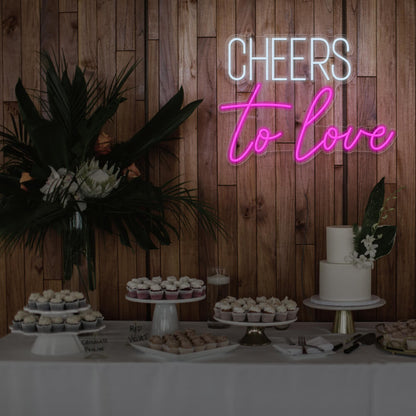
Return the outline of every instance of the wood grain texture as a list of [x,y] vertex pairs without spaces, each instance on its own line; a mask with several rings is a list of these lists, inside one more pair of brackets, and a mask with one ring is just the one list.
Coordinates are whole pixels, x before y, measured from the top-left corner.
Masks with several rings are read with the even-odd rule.
[[[191,231],[181,229],[181,239],[170,246],[147,253],[136,246],[131,250],[121,246],[117,236],[96,232],[96,247],[98,291],[89,294],[95,307],[99,307],[108,319],[151,319],[151,307],[128,304],[124,299],[126,281],[136,276],[194,275],[205,279],[207,267],[216,264],[225,267],[231,275],[232,295],[293,297],[299,302],[318,291],[319,260],[326,258],[325,227],[330,224],[361,222],[370,189],[384,176],[386,180],[386,194],[401,188],[389,223],[398,223],[396,244],[391,254],[377,262],[373,275],[373,292],[387,300],[385,308],[355,315],[358,320],[386,320],[407,319],[415,316],[416,270],[416,149],[414,133],[415,119],[415,4],[413,0],[251,0],[19,0],[5,0],[1,3],[0,64],[0,123],[9,123],[9,111],[16,111],[14,87],[19,76],[26,87],[45,89],[40,77],[38,51],[43,49],[56,54],[64,53],[71,73],[77,63],[109,84],[118,69],[130,59],[140,61],[126,91],[127,102],[123,103],[117,116],[105,126],[105,131],[117,140],[124,140],[153,116],[183,85],[186,104],[198,98],[203,100],[197,111],[174,135],[184,139],[169,146],[178,159],[162,157],[158,152],[152,153],[143,174],[159,185],[179,174],[192,187],[197,187],[200,198],[214,208],[223,220],[228,236],[218,235],[216,241],[196,227]],[[317,69],[314,81],[265,81],[264,62],[257,62],[253,79],[238,83],[232,82],[228,74],[227,41],[236,35],[254,38],[254,56],[265,56],[264,37],[322,36],[331,41],[334,36],[346,36],[351,47],[347,55],[353,74],[345,84],[324,80]],[[51,232],[46,239],[43,256],[19,248],[9,257],[0,254],[0,336],[5,334],[11,318],[30,293],[48,287],[82,289],[79,279],[62,283],[61,237]],[[385,152],[375,155],[368,150],[368,139],[362,138],[356,150],[344,154],[339,143],[333,154],[321,153],[307,164],[296,164],[293,158],[294,144],[312,98],[324,84],[334,87],[334,101],[326,115],[307,131],[306,146],[316,144],[331,123],[343,131],[346,125],[370,130],[380,123],[397,132],[394,142]],[[237,167],[227,160],[227,150],[241,111],[219,112],[219,104],[245,101],[256,81],[263,84],[258,100],[291,103],[293,110],[251,110],[239,140],[238,155],[261,126],[283,133],[281,139],[269,145],[266,154],[252,157]],[[286,59],[274,63],[277,76],[290,77],[290,45],[289,40],[276,42],[275,54]],[[295,63],[295,75],[310,78],[310,49],[307,41],[296,43],[295,54],[306,58]],[[205,303],[179,308],[182,319],[206,319]],[[333,315],[301,307],[300,320],[331,320]],[[330,52],[327,66],[334,64],[336,73],[342,73],[342,62]],[[232,64],[247,63],[247,57],[233,51]],[[318,43],[314,51],[317,58],[326,56],[326,49]]]

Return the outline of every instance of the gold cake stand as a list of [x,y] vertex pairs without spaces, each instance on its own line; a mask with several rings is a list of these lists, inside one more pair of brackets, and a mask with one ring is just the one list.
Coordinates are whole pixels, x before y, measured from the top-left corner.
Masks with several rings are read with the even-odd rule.
[[257,323],[249,322],[239,322],[228,320],[223,320],[219,318],[215,317],[213,318],[219,322],[234,326],[246,327],[246,332],[242,339],[239,341],[240,345],[249,346],[261,346],[268,345],[272,342],[266,335],[264,331],[266,328],[275,327],[283,327],[286,329],[289,325],[297,320],[297,318],[290,320],[278,322],[279,321],[274,321],[270,323],[256,322]]
[[310,298],[304,300],[303,302],[305,306],[315,309],[335,311],[335,316],[333,324],[332,332],[340,334],[353,334],[355,331],[354,322],[352,312],[354,311],[375,309],[384,306],[386,302],[385,300],[373,295],[369,301],[355,302],[332,302],[321,300],[318,295],[315,295]]

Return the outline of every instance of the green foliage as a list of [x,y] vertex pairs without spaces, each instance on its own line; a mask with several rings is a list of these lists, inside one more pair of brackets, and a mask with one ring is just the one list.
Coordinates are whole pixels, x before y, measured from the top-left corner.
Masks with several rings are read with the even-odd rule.
[[[99,160],[100,175],[106,175],[102,171],[105,163],[121,171],[134,162],[145,166],[149,151],[157,147],[164,141],[172,140],[172,134],[193,112],[201,101],[195,101],[182,107],[184,95],[182,87],[143,128],[126,141],[114,145],[108,155],[94,155],[94,145],[106,122],[114,116],[120,104],[125,100],[123,96],[125,83],[136,67],[137,63],[128,64],[120,73],[116,74],[108,86],[94,77],[86,80],[84,71],[76,66],[72,80],[69,78],[67,65],[63,57],[63,65],[46,53],[41,53],[42,74],[46,87],[46,99],[38,91],[42,109],[41,113],[19,79],[15,90],[19,108],[18,119],[12,117],[13,128],[0,131],[5,161],[0,169],[0,239],[3,249],[10,249],[22,240],[30,248],[42,250],[43,242],[48,230],[53,229],[61,235],[63,240],[63,275],[66,280],[71,277],[74,267],[79,267],[84,256],[88,262],[88,282],[91,289],[95,287],[94,264],[94,230],[98,228],[118,235],[122,243],[130,247],[133,241],[146,250],[158,248],[158,244],[170,245],[172,235],[179,237],[180,227],[189,225],[189,217],[198,218],[201,228],[214,235],[223,229],[215,212],[196,197],[196,190],[189,190],[175,178],[162,186],[155,186],[143,176],[130,180],[123,176],[117,186],[108,195],[94,198],[79,195],[82,190],[81,184],[77,183],[75,174],[81,166],[95,158]],[[53,185],[51,172],[56,172],[58,185]],[[20,181],[22,173],[29,177],[22,187]]]

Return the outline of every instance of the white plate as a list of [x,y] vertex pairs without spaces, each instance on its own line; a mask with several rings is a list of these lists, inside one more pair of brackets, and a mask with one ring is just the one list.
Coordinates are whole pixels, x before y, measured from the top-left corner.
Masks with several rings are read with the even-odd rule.
[[219,347],[214,349],[206,350],[198,352],[194,352],[185,354],[176,354],[158,350],[153,349],[148,346],[148,341],[143,341],[136,343],[130,343],[131,346],[137,350],[142,352],[148,355],[167,360],[181,361],[185,361],[195,359],[204,358],[232,351],[239,347],[239,344],[231,344],[224,347]]
[[227,324],[234,326],[253,327],[275,327],[284,326],[288,325],[297,321],[297,318],[291,320],[283,321],[274,321],[270,323],[258,322],[247,322],[249,321],[240,322],[229,320],[225,320],[215,317],[214,318],[215,320],[222,323]]
[[125,299],[131,302],[141,303],[152,304],[179,304],[197,302],[205,299],[207,297],[204,295],[200,297],[195,297],[187,299],[179,299],[170,300],[164,299],[160,300],[144,299],[132,298],[127,295],[126,294]]
[[330,301],[321,299],[319,295],[313,295],[310,299],[311,303],[316,303],[317,305],[334,306],[369,306],[375,304],[377,304],[380,300],[379,296],[373,295],[372,294],[371,299],[362,301]]
[[92,306],[88,305],[85,307],[73,309],[65,309],[61,311],[56,311],[48,310],[44,311],[36,309],[30,309],[29,307],[25,306],[23,309],[28,312],[33,314],[47,316],[59,316],[70,315],[81,312],[89,310]]

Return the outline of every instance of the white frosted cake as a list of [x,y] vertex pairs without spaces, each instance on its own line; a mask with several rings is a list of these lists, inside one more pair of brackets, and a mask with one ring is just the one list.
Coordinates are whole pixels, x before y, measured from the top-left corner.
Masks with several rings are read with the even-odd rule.
[[354,249],[353,240],[353,230],[352,226],[327,226],[326,231],[327,241],[326,245],[327,249],[327,260],[320,260],[319,293],[320,299],[335,302],[362,301],[371,300],[371,268],[367,267],[360,268],[348,261],[348,256],[350,256]]

